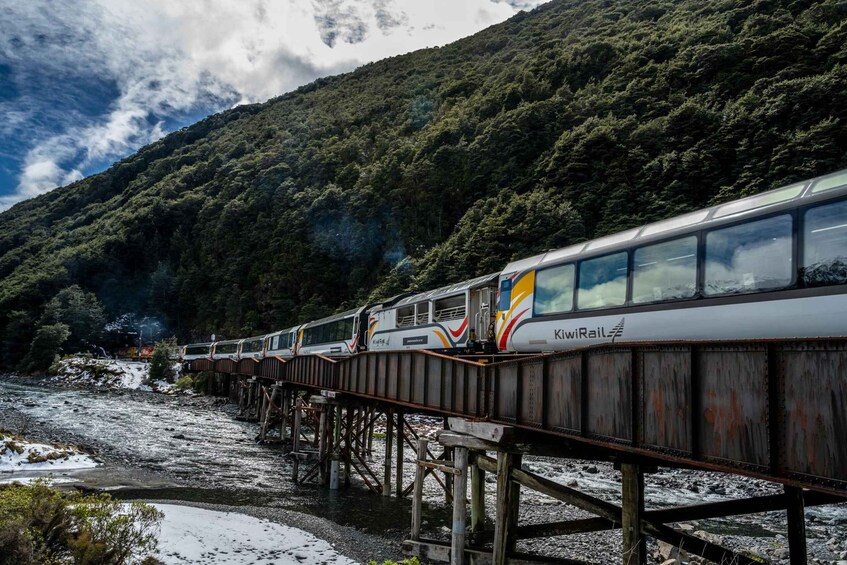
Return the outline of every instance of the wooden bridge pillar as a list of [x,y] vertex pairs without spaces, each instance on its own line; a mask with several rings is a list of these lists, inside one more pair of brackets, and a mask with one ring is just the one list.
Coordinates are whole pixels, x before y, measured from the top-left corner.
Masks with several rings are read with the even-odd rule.
[[282,411],[280,425],[280,440],[284,442],[287,438],[287,427],[289,419],[289,415],[291,408],[291,401],[292,391],[288,389],[282,389],[281,409]]
[[511,533],[513,511],[511,507],[512,500],[511,491],[511,471],[513,467],[514,454],[502,451],[497,453],[497,468],[495,526],[492,561],[493,565],[505,565],[507,561],[507,555]]
[[393,452],[393,412],[389,410],[385,411],[386,425],[385,447],[384,462],[384,466],[382,490],[383,496],[390,496],[391,492],[391,483]]
[[787,536],[789,548],[789,555],[790,565],[807,565],[806,531],[805,530],[805,507],[803,489],[796,487],[785,486],[784,490],[787,501]]
[[329,435],[328,424],[327,403],[322,403],[319,409],[319,417],[318,440],[319,444],[318,453],[318,463],[319,485],[326,485],[328,481],[326,461],[328,456],[328,444],[327,440]]
[[464,447],[456,447],[454,466],[456,471],[453,492],[453,514],[451,544],[451,565],[463,565],[465,548],[467,510],[466,506],[468,463],[468,449]]
[[248,420],[250,420],[253,412],[253,407],[255,399],[254,390],[254,380],[250,378],[247,382],[248,391],[247,389],[246,410],[245,415]]
[[472,533],[478,533],[482,532],[484,528],[485,512],[485,475],[477,463],[475,457],[469,468],[469,472],[471,485],[471,520],[470,525]]
[[396,438],[397,443],[396,448],[396,474],[395,478],[396,482],[395,487],[397,497],[403,497],[403,475],[404,453],[404,437],[405,417],[402,410],[397,410],[396,415],[397,415],[396,430],[397,437]]
[[[445,473],[445,502],[449,504],[452,503],[453,481],[453,474]],[[446,446],[444,448],[443,459],[449,461],[454,459],[452,449]],[[443,421],[443,430],[450,430],[448,418],[444,416]]]
[[292,451],[295,455],[293,462],[292,475],[292,479],[296,484],[299,479],[299,467],[300,461],[299,457],[300,447],[300,438],[303,401],[300,397],[295,400],[294,419],[292,430]]
[[410,539],[418,541],[420,536],[422,521],[422,508],[423,486],[426,473],[426,468],[420,463],[426,463],[428,458],[428,440],[419,438],[417,446],[417,455],[418,463],[416,466],[415,478],[412,502],[412,522]]
[[623,565],[643,565],[647,564],[646,545],[646,540],[642,533],[641,520],[644,513],[644,474],[638,465],[625,463],[621,465],[622,483],[622,519],[623,541]]
[[340,444],[341,440],[342,406],[338,404],[334,406],[335,415],[334,413],[333,438],[332,443],[333,447],[330,466],[330,483],[329,485],[331,490],[338,490],[340,487],[340,462],[342,457]]

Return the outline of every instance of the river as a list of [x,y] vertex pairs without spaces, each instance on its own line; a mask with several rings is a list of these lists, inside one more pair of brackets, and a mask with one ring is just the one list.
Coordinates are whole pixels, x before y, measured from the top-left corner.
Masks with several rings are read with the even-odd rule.
[[280,446],[256,444],[257,424],[235,420],[232,406],[219,406],[220,399],[166,395],[134,391],[97,391],[38,386],[0,380],[0,426],[34,440],[75,444],[96,452],[103,465],[95,470],[66,473],[78,488],[109,491],[118,498],[168,501],[221,506],[300,527],[324,537],[337,537],[350,556],[360,560],[397,558],[400,554],[400,543],[410,519],[409,501],[380,497],[358,488],[333,492],[311,485],[294,485],[290,479],[291,465]]
[[[410,500],[374,495],[355,482],[352,488],[335,492],[312,485],[293,485],[290,464],[281,446],[256,444],[257,424],[235,420],[235,406],[222,404],[222,399],[165,395],[138,391],[99,391],[40,386],[0,380],[0,426],[35,440],[80,444],[96,451],[104,463],[99,469],[71,474],[81,488],[108,490],[119,498],[179,503],[238,512],[304,529],[333,544],[339,552],[358,561],[396,559],[401,555],[400,544],[408,532],[410,521]],[[647,477],[648,508],[763,495],[780,491],[780,486],[741,477],[679,470],[662,470]],[[777,563],[785,562],[784,517],[780,512],[761,515],[704,521],[694,527],[722,537],[724,544],[765,554]],[[612,502],[619,502],[620,477],[610,464],[526,457],[524,466],[529,470]],[[822,563],[837,563],[847,551],[847,508],[843,505],[807,509],[808,555]],[[521,542],[524,550],[571,557],[602,563],[620,551],[619,531]],[[584,513],[524,489],[521,507],[522,524],[587,517]],[[428,537],[443,537],[451,516],[434,481],[427,481],[424,519]],[[381,440],[375,440],[374,469],[381,469],[383,449]],[[406,485],[411,479],[414,466],[412,450],[407,450]],[[494,483],[486,484],[489,511],[493,508]]]

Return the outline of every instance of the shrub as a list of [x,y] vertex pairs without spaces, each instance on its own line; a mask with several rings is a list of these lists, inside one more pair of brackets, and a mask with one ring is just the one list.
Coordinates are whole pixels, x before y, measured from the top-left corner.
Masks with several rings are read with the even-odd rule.
[[150,554],[155,551],[157,544],[156,538],[162,514],[152,506],[139,502],[124,504],[105,494],[83,496],[77,493],[66,494],[50,487],[46,482],[38,481],[30,485],[11,485],[0,487],[0,548],[0,565],[23,565],[73,563],[91,565],[117,565],[158,562]]
[[57,362],[61,348],[70,335],[69,327],[61,322],[49,325],[43,325],[38,329],[27,354],[21,362],[21,370],[29,372],[45,371]]
[[173,369],[173,364],[170,358],[170,351],[177,346],[175,338],[171,338],[156,343],[151,359],[149,370],[149,376],[150,380],[157,381],[161,380],[172,381],[175,375]]
[[193,388],[195,392],[202,393],[206,392],[210,375],[209,373],[205,372],[200,372],[194,377]]
[[192,374],[187,374],[176,381],[172,389],[180,392],[192,389],[194,386],[194,378]]

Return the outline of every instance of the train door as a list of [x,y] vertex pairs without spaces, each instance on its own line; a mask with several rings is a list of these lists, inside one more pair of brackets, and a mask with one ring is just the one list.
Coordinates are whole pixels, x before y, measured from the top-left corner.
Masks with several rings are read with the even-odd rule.
[[353,325],[354,347],[355,348],[350,352],[354,354],[368,349],[368,331],[371,306],[367,306],[353,316]]
[[495,318],[496,312],[496,307],[493,303],[496,293],[496,287],[484,287],[470,290],[471,333],[470,340],[480,342],[488,341],[490,327]]

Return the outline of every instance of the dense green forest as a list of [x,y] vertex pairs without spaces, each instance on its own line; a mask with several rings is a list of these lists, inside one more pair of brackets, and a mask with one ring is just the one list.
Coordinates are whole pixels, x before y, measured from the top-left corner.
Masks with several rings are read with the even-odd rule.
[[156,317],[181,339],[258,334],[406,288],[424,288],[499,269],[509,259],[591,238],[847,166],[847,103],[847,5],[840,1],[786,0],[560,0],[442,48],[424,50],[366,65],[349,74],[326,78],[269,101],[220,113],[153,143],[104,172],[18,205],[0,215],[0,325],[5,365],[18,364],[38,331],[37,321],[57,326],[46,306],[66,288],[96,295],[107,320],[127,314]]

